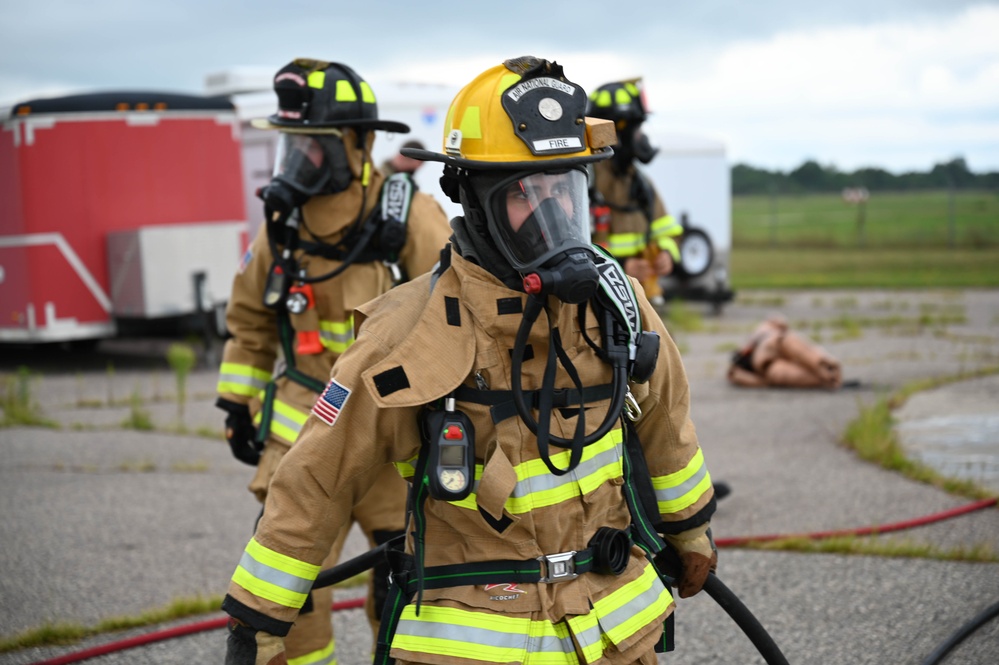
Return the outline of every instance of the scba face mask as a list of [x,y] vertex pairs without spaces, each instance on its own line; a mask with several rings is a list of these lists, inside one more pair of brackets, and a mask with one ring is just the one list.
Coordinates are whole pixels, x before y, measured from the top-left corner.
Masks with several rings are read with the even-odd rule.
[[339,133],[312,135],[282,132],[278,140],[274,171],[271,182],[262,193],[266,206],[287,215],[295,208],[302,205],[314,196],[337,193],[345,190],[353,179],[342,138]]
[[562,171],[518,174],[502,180],[486,194],[488,228],[497,246],[514,269],[523,274],[525,291],[541,295],[553,295],[567,303],[585,302],[595,294],[599,279],[590,242],[588,212],[589,208],[587,176],[582,169],[570,169]]

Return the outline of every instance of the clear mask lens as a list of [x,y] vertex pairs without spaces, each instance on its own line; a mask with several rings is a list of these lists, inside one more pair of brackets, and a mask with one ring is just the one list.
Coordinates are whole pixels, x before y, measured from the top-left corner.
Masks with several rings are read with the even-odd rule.
[[329,184],[331,179],[330,154],[335,142],[341,142],[341,137],[334,135],[309,135],[281,132],[278,143],[273,177],[286,183],[305,194],[314,195],[321,193]]
[[516,176],[502,181],[491,189],[487,197],[490,226],[500,248],[515,269],[521,271],[539,267],[549,258],[569,248],[590,246],[588,184],[585,172],[573,169],[564,171],[537,173]]

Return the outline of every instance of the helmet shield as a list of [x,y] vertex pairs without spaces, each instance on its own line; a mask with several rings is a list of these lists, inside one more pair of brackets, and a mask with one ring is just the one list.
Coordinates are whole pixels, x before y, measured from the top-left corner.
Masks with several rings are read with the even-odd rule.
[[485,197],[490,232],[500,250],[515,269],[521,272],[539,267],[551,257],[570,248],[590,248],[588,186],[585,172],[577,169],[518,174],[502,180],[488,191]]
[[341,137],[333,134],[311,135],[281,132],[278,140],[273,179],[282,181],[304,194],[310,196],[335,193],[344,190],[352,178],[349,169],[344,170],[346,156]]

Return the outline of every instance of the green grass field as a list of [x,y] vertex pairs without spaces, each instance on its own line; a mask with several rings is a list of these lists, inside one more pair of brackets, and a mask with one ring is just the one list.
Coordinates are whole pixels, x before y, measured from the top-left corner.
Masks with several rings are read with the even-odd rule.
[[730,271],[734,288],[839,287],[927,288],[932,287],[999,287],[999,192],[961,192],[952,197],[946,192],[874,193],[868,198],[861,222],[857,205],[845,203],[838,194],[782,196],[775,200],[763,195],[733,197],[732,216],[733,244]]

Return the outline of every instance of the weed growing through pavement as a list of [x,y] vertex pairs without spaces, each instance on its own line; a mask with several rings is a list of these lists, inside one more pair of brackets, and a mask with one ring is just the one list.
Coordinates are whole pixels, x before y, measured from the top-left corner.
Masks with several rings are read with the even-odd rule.
[[40,408],[33,398],[31,388],[31,383],[34,377],[30,369],[21,365],[17,371],[17,375],[5,377],[3,384],[3,391],[0,395],[0,408],[3,412],[0,426],[4,427],[17,426],[33,426],[55,428],[59,427],[58,423],[43,416]]
[[150,431],[154,429],[154,425],[149,412],[142,407],[143,402],[137,390],[132,393],[129,416],[122,422],[122,427],[129,429],[133,429],[143,431]]
[[136,616],[111,617],[89,627],[74,623],[47,623],[38,628],[28,630],[8,638],[0,639],[0,653],[21,649],[57,644],[66,644],[104,633],[146,626],[217,611],[222,601],[222,596],[199,596],[179,598],[162,608],[150,610]]
[[183,423],[185,406],[187,397],[187,378],[196,361],[196,355],[193,349],[187,344],[178,342],[170,345],[167,351],[167,360],[174,372],[177,386],[178,422]]

